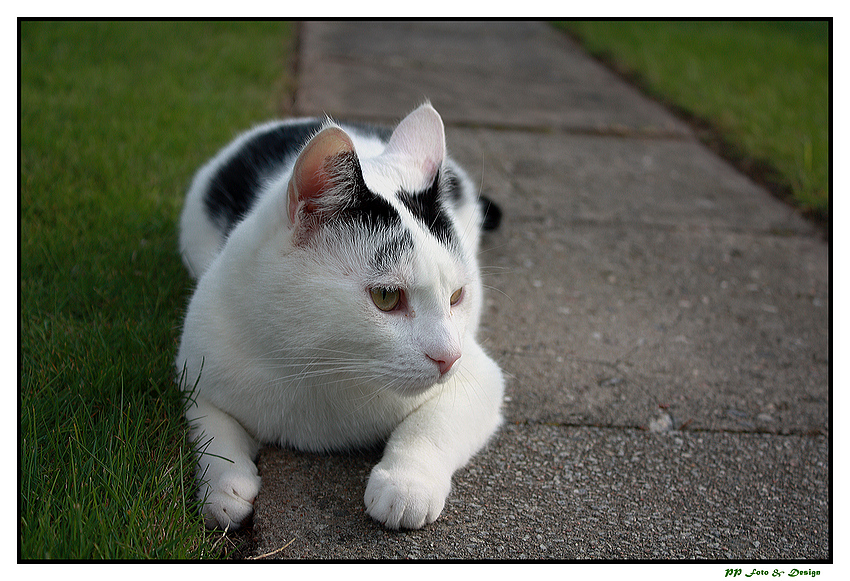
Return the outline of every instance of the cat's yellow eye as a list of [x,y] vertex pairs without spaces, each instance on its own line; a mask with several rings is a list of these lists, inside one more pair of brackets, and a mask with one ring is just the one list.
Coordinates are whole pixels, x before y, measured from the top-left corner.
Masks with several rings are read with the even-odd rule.
[[391,311],[397,307],[400,301],[401,295],[401,291],[398,289],[386,288],[376,288],[370,290],[371,297],[375,305],[382,311]]
[[450,298],[450,302],[451,306],[455,306],[460,300],[462,298],[463,292],[463,288],[460,288],[453,293]]

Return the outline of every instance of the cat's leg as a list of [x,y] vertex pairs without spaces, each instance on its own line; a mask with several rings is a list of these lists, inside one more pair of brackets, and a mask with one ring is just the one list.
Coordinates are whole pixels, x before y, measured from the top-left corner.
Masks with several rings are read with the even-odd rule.
[[387,443],[382,460],[371,471],[364,498],[368,514],[388,527],[415,529],[434,521],[441,513],[451,488],[451,474],[467,463],[472,456],[484,446],[501,422],[500,408],[503,395],[503,378],[500,368],[475,344],[464,355],[462,366],[451,380],[436,390],[433,397],[415,410],[395,429]]
[[204,500],[203,511],[206,525],[209,529],[219,527],[227,530],[235,530],[253,511],[253,502],[260,488],[260,478],[254,461],[258,452],[258,443],[234,418],[199,397],[187,410],[186,415],[190,425],[190,437],[195,442],[198,465],[196,476],[199,499]]

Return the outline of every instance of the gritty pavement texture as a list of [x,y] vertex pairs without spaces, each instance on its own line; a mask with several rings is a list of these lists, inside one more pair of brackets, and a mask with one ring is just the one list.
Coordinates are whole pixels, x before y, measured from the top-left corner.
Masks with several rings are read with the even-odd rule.
[[505,426],[470,464],[455,475],[453,491],[439,520],[419,531],[388,532],[365,515],[363,495],[369,471],[381,456],[377,451],[325,456],[265,447],[258,462],[263,482],[254,513],[255,556],[283,559],[386,559],[831,560],[829,249],[820,231],[699,143],[687,126],[585,55],[575,44],[542,22],[316,22],[301,26],[295,113],[393,124],[427,98],[445,118],[449,151],[505,211],[501,228],[483,239],[481,260],[488,292],[480,338],[506,372]]

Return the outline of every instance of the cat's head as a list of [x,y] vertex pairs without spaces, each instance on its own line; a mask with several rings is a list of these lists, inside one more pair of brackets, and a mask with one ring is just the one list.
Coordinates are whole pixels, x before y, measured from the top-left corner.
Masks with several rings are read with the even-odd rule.
[[313,307],[322,309],[321,316],[331,318],[311,330],[306,348],[315,360],[326,354],[329,365],[335,359],[361,381],[412,395],[462,372],[464,343],[477,325],[481,288],[475,260],[463,238],[478,235],[477,224],[461,224],[455,206],[460,203],[459,180],[446,163],[445,136],[441,116],[427,103],[413,112],[398,125],[381,154],[369,156],[359,155],[353,138],[337,125],[329,124],[309,141],[296,161],[285,195],[285,214],[292,251],[291,256],[303,265],[302,281],[315,288]]

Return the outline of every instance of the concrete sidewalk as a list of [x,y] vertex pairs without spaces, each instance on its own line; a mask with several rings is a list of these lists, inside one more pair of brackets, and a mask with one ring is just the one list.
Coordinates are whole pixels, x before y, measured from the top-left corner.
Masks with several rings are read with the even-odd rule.
[[545,24],[526,22],[399,23],[325,22],[302,25],[296,112],[393,124],[427,97],[446,120],[448,148],[504,211],[502,227],[484,239],[481,259],[489,289],[480,337],[508,374],[505,427],[456,479],[442,518],[418,532],[388,532],[365,515],[362,498],[367,476],[380,453],[318,456],[266,447],[259,461],[264,485],[255,505],[256,554],[285,559],[657,559],[783,560],[830,558],[829,453],[829,248],[811,225],[700,144],[686,126],[586,56],[579,48]]

